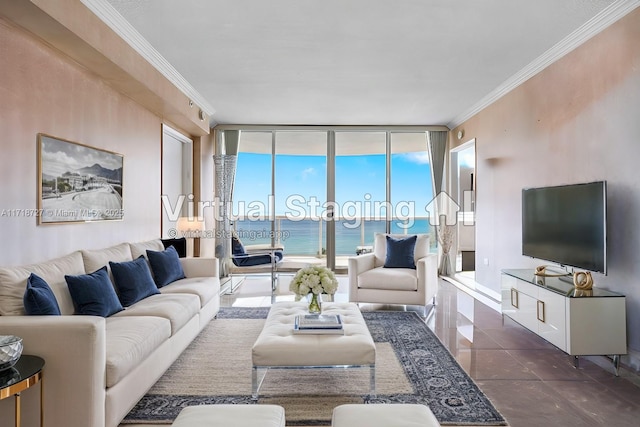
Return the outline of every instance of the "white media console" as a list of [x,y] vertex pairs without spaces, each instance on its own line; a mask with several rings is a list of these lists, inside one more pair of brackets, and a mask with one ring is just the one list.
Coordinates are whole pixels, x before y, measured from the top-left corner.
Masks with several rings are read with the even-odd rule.
[[557,277],[545,277],[535,276],[532,269],[511,269],[502,271],[501,279],[502,299],[502,313],[575,358],[574,363],[578,366],[579,356],[590,355],[612,355],[617,376],[620,356],[627,353],[625,296],[605,290],[594,288],[590,291],[576,290],[572,283],[564,281]]

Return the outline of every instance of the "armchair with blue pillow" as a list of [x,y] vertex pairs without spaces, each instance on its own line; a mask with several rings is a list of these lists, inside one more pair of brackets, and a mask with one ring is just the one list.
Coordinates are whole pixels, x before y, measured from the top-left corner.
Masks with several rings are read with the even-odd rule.
[[428,304],[435,301],[435,295],[438,288],[437,254],[430,252],[430,240],[428,235],[420,234],[409,236],[377,233],[374,238],[374,252],[349,258],[348,262],[349,288],[349,302],[355,302],[422,306],[426,316]]
[[[232,234],[232,251],[231,260],[233,264],[230,270],[231,274],[271,273],[272,291],[276,291],[277,269],[278,265],[282,262],[284,255],[284,247],[280,245],[273,246],[268,244],[244,245],[234,231]],[[231,292],[235,289],[232,285]]]

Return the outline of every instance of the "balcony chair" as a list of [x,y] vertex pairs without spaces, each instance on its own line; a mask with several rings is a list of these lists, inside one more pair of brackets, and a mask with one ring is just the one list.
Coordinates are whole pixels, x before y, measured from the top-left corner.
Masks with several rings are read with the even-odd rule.
[[428,234],[420,234],[411,236],[376,233],[373,252],[349,258],[348,263],[349,287],[349,301],[359,303],[373,303],[422,306],[426,317],[428,303],[435,302],[435,295],[438,287],[437,262],[437,254],[429,253],[430,244]]
[[[271,279],[272,292],[276,290],[277,272],[278,265],[282,262],[284,247],[281,245],[274,246],[262,244],[252,245],[244,245],[234,231],[232,234],[232,249],[230,275],[238,274],[240,275],[260,273],[270,273]],[[241,283],[239,282],[234,288],[232,279],[231,293]]]

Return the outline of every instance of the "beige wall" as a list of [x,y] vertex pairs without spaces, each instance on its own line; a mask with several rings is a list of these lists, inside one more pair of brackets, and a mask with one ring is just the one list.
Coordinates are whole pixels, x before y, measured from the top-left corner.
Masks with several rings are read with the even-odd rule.
[[633,12],[543,71],[451,132],[455,136],[458,130],[464,129],[466,140],[476,138],[477,160],[477,282],[499,292],[500,270],[506,268],[529,268],[542,262],[521,256],[521,189],[530,187],[604,180],[608,181],[608,276],[594,275],[596,286],[624,293],[627,297],[628,335],[630,348],[640,351],[640,139],[640,8]]
[[3,244],[0,250],[0,265],[13,265],[40,261],[59,256],[80,248],[99,248],[125,241],[134,241],[159,237],[160,223],[161,121],[158,117],[128,98],[115,91],[99,78],[10,23],[0,19],[0,138],[0,215],[3,209],[36,209],[37,190],[36,135],[41,132],[65,139],[124,154],[124,220],[80,224],[36,225],[36,218],[0,216]]

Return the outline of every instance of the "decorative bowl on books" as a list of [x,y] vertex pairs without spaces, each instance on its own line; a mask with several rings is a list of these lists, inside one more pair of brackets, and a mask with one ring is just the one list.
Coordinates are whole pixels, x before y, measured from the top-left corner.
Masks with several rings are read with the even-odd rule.
[[23,346],[22,338],[15,336],[0,336],[0,372],[4,371],[13,367],[22,354]]

